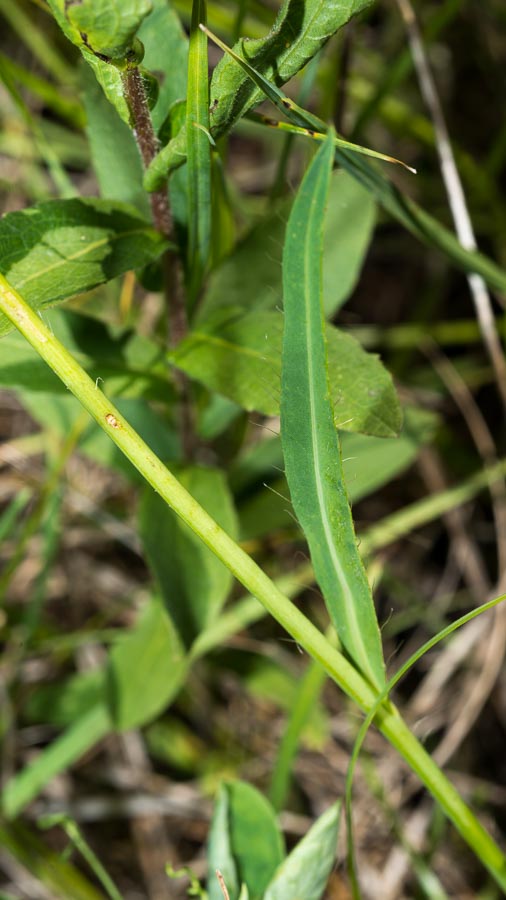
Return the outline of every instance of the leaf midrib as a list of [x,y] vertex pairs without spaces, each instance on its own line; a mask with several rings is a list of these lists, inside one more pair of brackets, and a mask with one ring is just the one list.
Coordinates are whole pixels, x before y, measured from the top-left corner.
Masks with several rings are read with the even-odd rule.
[[[150,231],[149,226],[135,229],[119,233],[115,232],[99,240],[89,243],[80,250],[43,268],[36,271],[22,280],[13,280],[13,285],[19,290],[24,287],[30,282],[73,261],[80,258],[104,245],[113,243],[118,240],[139,235],[148,235]],[[61,225],[62,228],[71,228],[76,226],[66,225]],[[5,273],[5,277],[8,277],[10,272],[13,267]],[[54,252],[58,252],[54,247],[49,248]],[[26,255],[20,262],[26,259]]]
[[311,302],[311,291],[309,287],[310,258],[312,254],[311,238],[314,226],[319,227],[314,215],[315,207],[315,199],[311,200],[311,212],[305,233],[304,248],[304,269],[303,276],[306,331],[306,340],[308,372],[312,453],[315,471],[315,481],[318,500],[321,512],[323,529],[332,561],[341,587],[343,591],[347,618],[350,624],[350,630],[353,636],[350,641],[351,646],[361,646],[360,658],[362,665],[373,679],[374,684],[377,680],[376,675],[370,666],[358,621],[352,594],[349,584],[339,558],[333,538],[324,491],[317,431],[315,387],[315,381],[313,377],[313,355],[310,351],[312,340],[310,320]]

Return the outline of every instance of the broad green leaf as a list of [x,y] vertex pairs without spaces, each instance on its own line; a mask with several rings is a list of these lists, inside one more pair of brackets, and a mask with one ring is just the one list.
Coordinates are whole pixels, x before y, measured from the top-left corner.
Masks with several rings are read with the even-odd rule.
[[98,182],[101,196],[105,198],[133,204],[145,218],[149,219],[150,212],[148,198],[142,186],[143,170],[140,154],[132,131],[107,99],[99,85],[95,76],[88,66],[82,65],[80,74],[83,88],[83,97],[87,121],[86,130],[91,152],[93,166]]
[[337,838],[340,820],[340,804],[336,804],[328,809],[313,825],[306,835],[297,845],[280,866],[265,892],[264,900],[295,900],[299,898],[306,900],[321,900],[335,860]]
[[164,709],[180,688],[187,674],[188,663],[178,636],[163,604],[159,599],[154,598],[143,612],[138,623],[110,652],[106,672],[106,696],[112,720],[115,728],[122,730],[138,727],[156,716]]
[[[232,576],[222,562],[212,553],[157,495],[150,490],[144,494],[140,509],[140,532],[149,565],[159,584],[166,606],[184,644],[187,649],[204,628],[216,618],[228,595],[232,584]],[[213,517],[224,530],[234,538],[237,531],[236,517],[231,497],[223,474],[220,470],[189,467],[178,473],[179,479],[189,492]]]
[[209,900],[223,900],[223,894],[216,875],[216,869],[221,872],[230,896],[230,900],[236,900],[239,893],[238,875],[231,844],[230,823],[230,808],[229,793],[227,787],[222,785],[219,790],[215,802],[209,834],[208,845],[208,867],[209,871],[207,885]]
[[[385,676],[380,636],[370,589],[357,547],[342,468],[340,449],[330,402],[324,322],[321,295],[322,225],[334,153],[331,135],[314,158],[298,192],[287,227],[283,264],[285,325],[283,344],[281,412],[281,432],[286,474],[294,509],[308,541],[316,577],[342,644],[357,666],[375,687],[382,686]],[[371,391],[378,388],[370,381]]]
[[281,203],[267,215],[262,217],[238,243],[231,254],[214,270],[210,274],[205,293],[196,315],[196,323],[204,322],[218,309],[239,304],[245,309],[253,310],[275,309],[282,304],[282,276],[281,272],[282,250],[286,223],[291,205],[291,199]]
[[188,90],[186,110],[188,197],[188,242],[187,275],[190,306],[194,306],[199,294],[203,279],[209,260],[211,241],[211,150],[209,130],[209,102],[207,37],[200,28],[200,24],[206,24],[206,0],[193,0],[188,61]]
[[[236,884],[246,884],[251,900],[260,900],[274,873],[285,857],[283,841],[274,812],[268,802],[259,791],[247,783],[237,781],[226,784],[223,789],[227,793],[228,805],[221,801],[227,810],[228,839],[221,836],[221,845],[227,845],[234,861],[237,874]],[[210,858],[210,864],[215,868],[221,868],[215,855]],[[226,826],[221,812],[220,823],[221,829]],[[237,886],[235,894],[231,894],[231,900],[238,900]],[[218,899],[220,894],[211,895],[211,900]]]
[[[211,275],[198,319],[202,321],[214,309],[240,300],[242,308],[274,309],[282,303],[282,250],[286,223],[292,200],[280,204],[275,213],[263,218],[238,245],[235,249]],[[323,296],[325,314],[330,317],[341,307],[354,288],[371,238],[375,217],[375,205],[372,196],[353,177],[342,171],[332,173],[328,205],[324,225]]]
[[[283,319],[281,313],[245,313],[240,310],[225,309],[218,312],[206,323],[201,324],[169,355],[174,364],[207,387],[224,395],[247,410],[254,410],[269,415],[276,415],[280,409],[281,357]],[[391,436],[399,431],[401,421],[400,408],[391,378],[377,357],[365,352],[356,340],[329,325],[326,331],[328,346],[329,381],[336,427],[383,436]]]
[[[129,270],[141,267],[159,256],[167,246],[166,241],[129,206],[108,201],[71,199],[45,202],[19,212],[9,213],[0,220],[0,271],[35,309],[41,310],[76,294],[84,292]],[[0,313],[0,336],[7,333],[13,327],[4,315]]]
[[349,297],[354,289],[360,274],[365,256],[371,240],[376,216],[376,208],[372,195],[344,171],[337,171],[332,174],[329,192],[329,197],[324,226],[323,251],[323,282],[322,286],[325,317],[333,317]]
[[73,29],[78,32],[83,43],[96,54],[100,54],[112,59],[122,59],[131,49],[133,40],[143,20],[152,10],[151,0],[73,0],[64,4],[64,13]]
[[[274,80],[279,85],[290,80],[351,17],[368,6],[372,0],[284,0],[275,23],[267,36],[253,40],[241,39],[233,49],[254,66],[258,66],[265,78]],[[257,87],[232,59],[224,57],[214,71],[210,88],[211,133],[215,139],[225,133],[249,109],[263,99],[262,91]],[[148,170],[145,183],[148,190],[157,189],[167,176],[168,171],[184,162],[186,151],[186,128],[163,149]]]

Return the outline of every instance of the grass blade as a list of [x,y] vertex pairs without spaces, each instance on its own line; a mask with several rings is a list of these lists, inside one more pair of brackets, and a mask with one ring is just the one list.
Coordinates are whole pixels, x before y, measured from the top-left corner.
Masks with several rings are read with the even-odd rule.
[[211,229],[211,138],[209,130],[209,94],[208,77],[207,38],[204,32],[199,26],[206,23],[206,0],[193,0],[188,63],[188,85],[186,123],[187,128],[188,178],[188,284],[190,307],[195,304],[209,258]]
[[[286,114],[288,109],[295,115],[299,115],[302,121],[306,116],[312,125],[288,124],[250,113],[246,115],[261,123],[293,133],[311,137],[318,140],[325,140],[328,129],[324,122],[311,114],[307,113],[293,101],[286,98],[284,94],[253,67],[242,57],[224,43],[215,35],[204,26],[200,26],[202,30],[226,53],[236,62],[263,93],[279,108],[282,113]],[[336,147],[341,147],[357,153],[383,160],[387,162],[399,164],[413,171],[409,166],[397,159],[343,139],[334,134],[333,137]]]
[[333,137],[331,133],[327,141],[316,155],[302,183],[288,222],[283,265],[285,324],[282,360],[281,430],[287,478],[295,511],[307,538],[316,575],[341,642],[361,672],[377,687],[384,683],[384,666],[379,631],[370,590],[359,555],[343,476],[339,442],[335,428],[329,395],[323,310],[321,263],[324,215],[334,154]]

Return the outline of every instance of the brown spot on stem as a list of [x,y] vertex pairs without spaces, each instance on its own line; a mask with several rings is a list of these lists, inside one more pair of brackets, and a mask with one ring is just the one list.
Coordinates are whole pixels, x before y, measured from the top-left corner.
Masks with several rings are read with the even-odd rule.
[[120,424],[116,417],[111,413],[107,413],[105,417],[105,419],[107,423],[111,428],[118,429],[120,428]]

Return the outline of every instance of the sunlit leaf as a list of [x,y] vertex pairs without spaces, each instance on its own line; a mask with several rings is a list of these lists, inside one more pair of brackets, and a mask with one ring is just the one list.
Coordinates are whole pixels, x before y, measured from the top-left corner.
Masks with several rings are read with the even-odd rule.
[[[76,294],[84,292],[129,270],[140,267],[157,258],[167,246],[165,239],[151,227],[130,206],[103,200],[70,199],[45,202],[21,211],[9,213],[0,220],[0,271],[36,310],[41,310]],[[0,336],[10,331],[14,326],[0,313]]]
[[[281,356],[283,317],[281,313],[250,313],[225,309],[193,330],[171,355],[171,360],[181,369],[213,390],[223,394],[245,409],[272,415],[279,413],[281,381]],[[376,356],[366,353],[354,339],[331,326],[327,326],[329,381],[336,426],[348,430],[384,436],[392,436],[398,432],[401,422],[400,408],[391,378]]]

